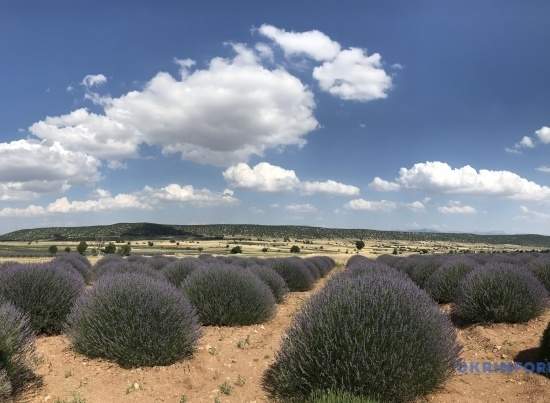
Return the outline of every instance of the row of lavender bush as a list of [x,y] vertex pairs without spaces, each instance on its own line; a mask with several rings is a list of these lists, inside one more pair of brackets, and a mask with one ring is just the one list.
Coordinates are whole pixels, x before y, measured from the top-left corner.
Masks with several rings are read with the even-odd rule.
[[[459,360],[460,347],[450,317],[444,314],[436,303],[453,303],[452,316],[464,322],[524,322],[539,315],[547,306],[548,288],[550,284],[550,260],[547,254],[511,254],[429,256],[417,255],[407,257],[383,256],[374,261],[358,254],[349,259],[344,272],[332,277],[325,288],[310,299],[296,316],[273,363],[263,376],[263,387],[273,399],[284,401],[329,401],[333,402],[370,401],[412,401],[434,390],[454,371]],[[539,350],[541,359],[550,360],[550,324],[543,334]]]
[[67,333],[75,350],[88,356],[105,358],[116,362],[125,367],[167,365],[193,354],[203,325],[246,325],[265,322],[273,316],[276,304],[283,302],[288,292],[310,290],[317,279],[323,277],[335,267],[334,261],[327,257],[263,259],[203,256],[196,258],[143,257],[133,256],[126,258],[111,256],[103,258],[93,267],[86,258],[76,254],[64,254],[45,264],[30,264],[7,263],[0,266],[0,400],[21,392],[28,386],[40,381],[32,372],[34,357],[34,335]]

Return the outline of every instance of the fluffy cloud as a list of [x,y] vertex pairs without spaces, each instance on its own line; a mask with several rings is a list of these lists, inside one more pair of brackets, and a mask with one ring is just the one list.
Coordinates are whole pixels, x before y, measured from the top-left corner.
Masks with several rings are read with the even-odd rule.
[[81,82],[81,85],[85,86],[86,88],[90,88],[95,86],[99,86],[105,84],[107,81],[107,77],[102,74],[98,74],[94,75],[90,74],[85,76]]
[[288,170],[281,167],[270,164],[266,162],[261,162],[251,168],[248,164],[242,163],[230,167],[223,172],[223,176],[230,185],[236,188],[251,189],[263,192],[272,192],[289,191],[299,187],[300,181],[293,170]]
[[308,203],[304,204],[290,204],[285,207],[286,210],[293,213],[302,214],[314,213],[318,211],[316,207]]
[[187,203],[195,206],[230,205],[238,202],[232,191],[227,189],[223,193],[218,193],[205,189],[196,189],[190,185],[171,184],[161,188],[146,187],[141,191],[130,193],[123,193],[112,196],[110,192],[98,188],[94,193],[94,197],[87,200],[78,200],[72,201],[65,197],[60,198],[45,206],[30,205],[23,208],[15,208],[9,207],[0,209],[0,217],[33,217],[57,214],[87,213],[131,209],[148,210],[153,209],[160,203]]
[[[511,153],[520,154],[523,149],[530,149],[535,148],[536,144],[532,137],[525,136],[512,147],[505,148],[505,151]],[[535,131],[535,135],[541,143],[546,144],[550,144],[550,127],[543,126],[539,129]]]
[[363,102],[386,98],[388,92],[392,86],[392,77],[383,69],[381,54],[375,53],[369,56],[365,49],[353,47],[343,50],[338,42],[332,40],[325,34],[316,30],[301,32],[289,32],[264,23],[258,30],[261,34],[271,39],[282,48],[286,56],[304,55],[323,63],[313,69],[313,76],[318,82],[321,89],[344,100],[351,100]]
[[156,189],[150,187],[146,187],[143,193],[147,200],[183,203],[188,203],[200,206],[228,204],[233,204],[238,201],[234,196],[233,191],[226,189],[221,193],[217,193],[207,189],[197,189],[190,185],[169,184],[171,185]]
[[71,201],[65,197],[60,198],[49,204],[45,207],[35,205],[31,205],[24,208],[6,208],[0,209],[0,217],[33,217],[57,214],[84,213],[130,209],[150,209],[150,205],[141,200],[137,195],[131,194],[119,194],[114,197],[107,193],[102,193],[101,197],[95,199],[80,201]]
[[280,46],[284,52],[286,56],[305,55],[317,61],[322,61],[334,59],[340,51],[340,47],[339,43],[332,40],[326,35],[318,30],[314,30],[303,32],[286,31],[275,27],[271,25],[263,24],[258,30],[258,32],[272,40]]
[[100,164],[98,160],[86,154],[67,150],[58,143],[48,144],[42,142],[27,140],[19,140],[7,143],[0,143],[0,200],[14,200],[31,198],[41,193],[58,192],[64,191],[74,184],[83,184],[93,182],[99,179],[98,171]]
[[355,210],[372,211],[378,211],[387,212],[395,210],[397,208],[397,204],[392,201],[383,200],[377,201],[371,201],[363,199],[355,199],[346,203],[345,207],[349,209]]
[[54,117],[49,117],[30,126],[29,131],[38,137],[49,141],[62,143],[65,148],[76,151],[83,150],[88,154],[98,158],[113,161],[130,158],[137,155],[138,147],[141,140],[138,131],[129,128],[123,124],[106,116],[91,113],[82,107],[68,114]]
[[334,60],[324,62],[321,66],[316,67],[313,71],[313,76],[319,83],[321,89],[330,93],[344,100],[367,101],[386,98],[388,92],[392,86],[392,79],[385,71],[382,66],[380,54],[376,53],[368,56],[365,50],[357,48],[350,48],[340,52]]
[[550,220],[550,214],[548,213],[536,211],[528,208],[529,207],[524,206],[520,206],[520,209],[523,215],[520,218],[532,219],[537,220]]
[[371,183],[369,185],[370,188],[376,191],[384,192],[397,191],[401,188],[400,187],[399,184],[392,182],[384,180],[378,177],[375,177]]
[[511,148],[505,148],[505,151],[511,153],[520,154],[522,149],[533,148],[535,147],[535,144],[532,138],[528,136],[525,136]]
[[405,207],[415,212],[418,212],[425,211],[426,208],[424,204],[420,201],[413,201],[415,202],[407,203],[406,202]]
[[254,190],[264,192],[275,192],[299,190],[306,194],[315,194],[319,193],[349,196],[358,195],[360,191],[357,187],[330,180],[322,181],[301,181],[296,174],[294,170],[290,170],[264,162],[262,162],[252,167],[244,163],[240,163],[225,170],[223,175],[227,182],[233,187]]
[[471,206],[462,204],[460,201],[449,201],[447,205],[438,207],[438,211],[443,214],[464,214],[462,215],[474,214],[477,212],[475,208]]
[[394,183],[401,188],[414,189],[437,193],[499,196],[519,200],[550,200],[550,187],[537,184],[509,171],[498,171],[482,169],[478,171],[469,165],[459,168],[453,168],[447,163],[436,161],[415,164],[412,168],[401,168],[398,177]]
[[304,146],[307,134],[319,126],[313,114],[315,103],[312,94],[300,80],[281,68],[270,70],[261,65],[253,51],[242,45],[234,44],[236,55],[232,60],[218,57],[211,60],[207,69],[190,71],[194,63],[188,59],[179,61],[181,78],[177,79],[167,73],[161,72],[154,76],[141,91],[132,91],[118,98],[103,98],[97,102],[103,106],[104,114],[96,115],[80,109],[67,115],[48,118],[31,126],[30,131],[39,137],[61,141],[65,138],[69,145],[104,159],[123,158],[135,155],[137,145],[143,143],[159,146],[165,153],[179,153],[183,158],[197,162],[223,166],[246,160],[250,155],[261,155],[267,149],[291,145]]
[[535,132],[535,133],[539,139],[542,143],[546,144],[550,143],[550,127],[548,127],[544,126]]
[[302,182],[301,186],[302,190],[305,194],[314,194],[319,193],[335,195],[350,196],[355,196],[360,193],[360,189],[357,187],[352,185],[348,185],[332,180],[327,180],[325,181],[306,181]]

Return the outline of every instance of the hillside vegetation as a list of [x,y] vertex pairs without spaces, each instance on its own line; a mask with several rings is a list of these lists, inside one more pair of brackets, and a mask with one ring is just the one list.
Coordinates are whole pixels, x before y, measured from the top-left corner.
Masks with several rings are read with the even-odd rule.
[[151,239],[174,238],[209,239],[219,239],[225,237],[257,238],[262,239],[284,238],[315,239],[362,239],[420,241],[441,241],[498,244],[509,244],[540,247],[550,247],[550,236],[532,234],[510,235],[485,235],[462,233],[419,232],[407,231],[385,231],[365,229],[347,229],[304,226],[273,225],[229,224],[192,225],[171,225],[148,223],[120,223],[109,225],[74,227],[53,227],[19,230],[0,236],[0,241],[77,240],[84,240]]

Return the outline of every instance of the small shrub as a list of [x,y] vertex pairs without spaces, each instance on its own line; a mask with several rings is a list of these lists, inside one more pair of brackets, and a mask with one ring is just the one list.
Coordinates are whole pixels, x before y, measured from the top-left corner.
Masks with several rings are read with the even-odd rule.
[[290,252],[293,253],[300,253],[301,251],[300,247],[296,245],[294,245],[290,248]]
[[355,242],[355,246],[358,251],[359,251],[365,247],[365,242],[363,240],[359,240]]
[[428,295],[406,278],[372,272],[355,278],[339,277],[330,281],[325,288],[311,298],[296,316],[273,363],[264,374],[263,385],[271,398],[284,400],[307,401],[315,391],[334,390],[376,400],[398,402],[411,401],[434,390],[451,374],[458,361],[459,348],[456,341],[456,334],[448,319]]
[[456,301],[461,281],[474,269],[475,261],[467,259],[452,259],[439,268],[427,279],[425,289],[438,303],[448,303]]
[[182,283],[193,271],[199,267],[199,263],[197,259],[191,258],[183,258],[170,263],[163,268],[162,272],[166,279],[175,286],[179,287]]
[[276,259],[270,262],[272,267],[285,281],[290,291],[307,291],[312,289],[315,281],[311,273],[299,258],[287,258],[285,259]]
[[271,318],[275,311],[275,299],[269,287],[253,274],[239,267],[226,265],[213,264],[192,272],[183,283],[183,289],[193,305],[197,308],[201,322],[206,325],[247,325],[265,322]]
[[231,254],[241,254],[242,252],[242,247],[237,245],[238,246],[233,247],[230,251]]
[[271,290],[275,298],[276,303],[279,304],[283,302],[285,298],[289,291],[286,283],[282,277],[274,270],[269,267],[256,265],[254,266],[250,266],[248,269],[268,286]]
[[125,244],[121,246],[120,246],[117,251],[117,254],[121,256],[130,256],[131,252],[131,248],[130,244]]
[[167,365],[193,354],[199,335],[199,331],[195,310],[179,290],[168,283],[137,274],[126,273],[100,277],[94,288],[90,289],[79,298],[68,318],[68,335],[76,351],[91,357],[102,357],[116,362],[125,367]]
[[64,250],[66,253],[70,253],[71,252],[71,248],[67,246],[67,248],[66,246]]
[[32,331],[28,317],[24,314],[12,304],[4,301],[0,303],[0,401],[8,401],[11,396],[18,394],[29,387],[39,383],[39,378],[34,374],[33,369],[34,363],[36,359],[34,345],[34,335]]
[[51,245],[48,249],[49,252],[52,256],[57,254],[58,250],[58,247],[55,245]]
[[29,315],[31,325],[36,333],[57,334],[61,332],[66,318],[84,286],[84,282],[82,278],[76,271],[57,268],[51,264],[36,264],[32,265],[19,265],[8,268],[0,272],[0,296],[11,302],[18,308]]
[[469,273],[461,283],[454,312],[458,317],[467,322],[507,322],[514,323],[527,321],[539,315],[545,307],[545,301],[547,293],[544,287],[531,273],[516,266],[504,263],[490,263]]

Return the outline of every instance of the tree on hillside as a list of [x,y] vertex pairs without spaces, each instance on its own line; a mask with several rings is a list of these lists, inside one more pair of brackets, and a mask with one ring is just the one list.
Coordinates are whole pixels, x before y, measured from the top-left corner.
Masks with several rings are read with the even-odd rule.
[[365,242],[362,240],[357,240],[355,243],[356,249],[359,251],[365,247]]
[[122,256],[129,256],[131,253],[131,247],[129,244],[125,244],[118,248],[118,252],[117,253]]
[[48,250],[51,255],[56,255],[58,251],[58,247],[55,245],[51,245]]
[[103,253],[108,254],[112,254],[116,253],[116,247],[114,243],[110,243],[105,246],[105,247],[102,251]]
[[242,247],[237,245],[238,246],[233,247],[230,252],[232,254],[238,254],[242,253]]

